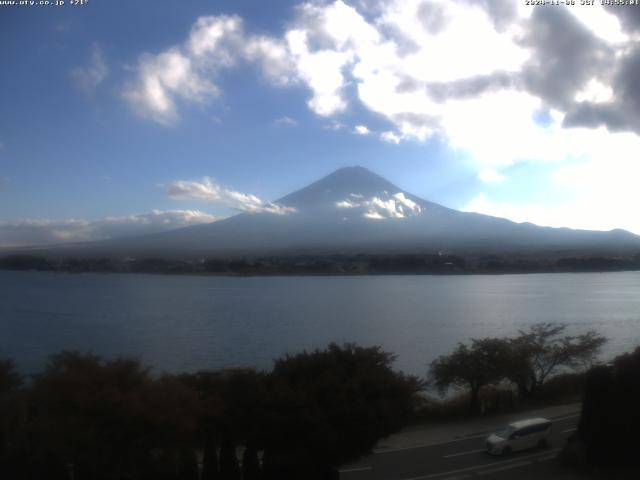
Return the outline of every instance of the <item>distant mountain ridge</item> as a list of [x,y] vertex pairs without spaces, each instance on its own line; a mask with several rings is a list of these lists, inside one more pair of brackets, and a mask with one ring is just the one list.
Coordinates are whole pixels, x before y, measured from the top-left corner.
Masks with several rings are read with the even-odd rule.
[[342,168],[317,181],[274,202],[295,209],[287,215],[268,213],[241,213],[223,220],[144,236],[123,238],[50,249],[48,253],[79,255],[230,256],[309,254],[326,255],[342,253],[430,253],[443,251],[454,254],[478,253],[575,251],[586,253],[612,253],[640,248],[640,237],[621,229],[605,232],[543,227],[480,214],[457,211],[415,196],[401,189],[382,177],[360,166]]

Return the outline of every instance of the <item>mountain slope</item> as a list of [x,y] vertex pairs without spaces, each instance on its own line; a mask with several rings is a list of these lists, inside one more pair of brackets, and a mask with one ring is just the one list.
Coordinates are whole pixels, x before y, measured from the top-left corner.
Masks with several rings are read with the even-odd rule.
[[[520,224],[496,217],[456,211],[409,194],[385,179],[361,167],[347,167],[339,170],[304,188],[279,199],[276,203],[295,209],[291,214],[279,215],[269,213],[251,214],[244,213],[219,221],[157,234],[73,246],[73,255],[135,255],[210,256],[271,254],[276,255],[299,254],[435,252],[443,250],[454,253],[574,251],[591,253],[616,251],[640,248],[640,237],[621,230],[602,232],[541,227],[526,223]],[[59,251],[69,254],[67,247]]]

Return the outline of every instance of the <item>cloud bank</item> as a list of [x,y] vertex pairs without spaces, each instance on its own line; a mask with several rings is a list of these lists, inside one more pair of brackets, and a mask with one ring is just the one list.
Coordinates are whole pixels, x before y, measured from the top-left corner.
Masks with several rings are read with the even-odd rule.
[[[138,113],[166,125],[178,123],[182,105],[211,103],[219,94],[218,78],[227,70],[242,64],[251,65],[276,87],[301,86],[308,90],[307,108],[339,127],[345,111],[364,111],[388,122],[376,135],[381,141],[392,144],[439,139],[452,151],[469,160],[486,189],[484,196],[493,204],[498,187],[509,183],[508,169],[518,164],[554,164],[548,185],[551,194],[561,198],[561,185],[556,178],[569,163],[584,183],[571,185],[580,208],[593,211],[594,225],[606,225],[606,211],[625,211],[618,226],[640,232],[629,206],[638,196],[626,180],[638,170],[628,157],[640,149],[640,8],[606,8],[598,4],[568,8],[532,7],[510,0],[453,1],[417,0],[366,1],[349,3],[340,0],[332,2],[306,2],[297,6],[294,15],[279,34],[257,35],[247,31],[239,16],[213,16],[197,18],[183,43],[161,52],[143,54],[137,62],[136,73],[122,94]],[[601,192],[597,211],[588,201],[590,192]],[[487,202],[471,202],[483,213],[494,213]],[[359,122],[348,130],[361,134],[368,133]],[[519,203],[512,200],[507,211],[515,210]],[[565,225],[578,225],[567,215]],[[587,172],[608,172],[603,178]]]
[[224,204],[236,210],[247,213],[264,213],[280,215],[285,215],[294,212],[294,208],[271,202],[265,202],[253,195],[240,192],[229,189],[217,183],[209,177],[205,177],[200,181],[177,180],[166,186],[166,191],[170,198],[181,200],[193,200]]
[[[140,114],[167,125],[179,120],[178,103],[206,103],[220,94],[215,81],[224,71],[244,63],[253,64],[274,86],[303,85],[310,89],[309,108],[319,116],[335,116],[355,102],[388,119],[395,128],[394,135],[402,139],[424,139],[436,134],[456,137],[458,117],[498,102],[500,92],[513,92],[520,109],[553,108],[562,113],[562,125],[594,127],[602,125],[617,131],[640,131],[640,93],[634,86],[638,76],[640,52],[636,9],[609,9],[596,5],[591,8],[529,8],[509,0],[443,2],[427,0],[397,0],[386,2],[361,2],[358,9],[342,1],[301,4],[280,36],[253,35],[247,32],[240,16],[201,16],[194,23],[184,43],[155,54],[145,53],[139,57],[135,75],[122,94]],[[94,63],[99,63],[99,50],[94,51]],[[92,77],[90,70],[79,72],[81,76]]]
[[217,76],[243,61],[254,63],[259,66],[267,78],[277,84],[289,84],[290,64],[291,60],[282,41],[260,36],[247,37],[244,32],[243,21],[239,16],[218,16],[200,17],[194,24],[184,44],[175,46],[158,54],[144,54],[139,57],[136,69],[136,76],[123,89],[122,95],[139,114],[164,125],[171,125],[179,122],[178,103],[205,104],[216,98],[220,94],[215,82]]
[[0,247],[31,246],[90,241],[161,232],[177,228],[216,221],[218,217],[196,210],[154,210],[149,213],[104,218],[99,220],[69,219],[55,220],[31,219],[16,221],[0,221]]

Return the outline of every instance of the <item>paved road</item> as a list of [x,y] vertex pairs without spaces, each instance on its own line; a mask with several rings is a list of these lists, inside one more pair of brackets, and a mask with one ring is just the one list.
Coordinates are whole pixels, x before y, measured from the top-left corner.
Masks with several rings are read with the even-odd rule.
[[[579,415],[573,414],[553,420],[553,431],[547,448],[530,450],[516,453],[508,457],[496,457],[488,455],[484,450],[486,434],[479,435],[439,444],[386,450],[377,452],[355,464],[343,467],[340,472],[341,480],[455,480],[479,478],[486,479],[511,478],[515,475],[522,479],[521,474],[533,469],[544,469],[543,463],[552,461],[567,438],[576,427]],[[496,425],[496,431],[503,425]]]

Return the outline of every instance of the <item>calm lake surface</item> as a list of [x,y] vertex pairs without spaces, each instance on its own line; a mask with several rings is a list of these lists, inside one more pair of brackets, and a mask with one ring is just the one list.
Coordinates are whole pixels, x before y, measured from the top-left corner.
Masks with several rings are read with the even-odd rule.
[[378,345],[397,354],[396,367],[410,373],[423,375],[430,361],[472,337],[511,335],[537,321],[557,321],[566,324],[573,334],[594,328],[610,339],[603,353],[604,360],[640,344],[640,272],[471,276],[267,277],[221,277],[126,274],[78,274],[0,271],[0,357],[12,357],[26,374],[38,371],[48,355],[64,349],[91,351],[107,357],[133,354],[158,371],[191,371],[249,364],[268,370],[276,356],[324,346],[331,341]]

